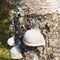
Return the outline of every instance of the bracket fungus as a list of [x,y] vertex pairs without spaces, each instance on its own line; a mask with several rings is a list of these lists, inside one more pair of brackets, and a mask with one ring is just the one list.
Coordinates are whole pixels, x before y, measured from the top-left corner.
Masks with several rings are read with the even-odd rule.
[[16,47],[12,47],[10,51],[11,55],[11,58],[14,59],[21,59],[22,57],[22,55],[20,49],[19,50],[18,46],[14,46]]
[[43,35],[39,32],[41,31],[34,29],[30,29],[32,30],[29,30],[25,32],[23,42],[28,46],[44,46],[45,45],[45,41]]
[[14,36],[12,36],[12,37],[8,39],[7,44],[10,46],[14,46],[15,45]]

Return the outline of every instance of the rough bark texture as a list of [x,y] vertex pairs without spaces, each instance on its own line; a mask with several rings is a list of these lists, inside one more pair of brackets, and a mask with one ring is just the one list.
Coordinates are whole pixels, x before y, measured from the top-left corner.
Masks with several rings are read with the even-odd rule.
[[[36,54],[39,56],[39,60],[55,60],[53,59],[58,60],[60,60],[59,57],[60,59],[60,34],[59,36],[60,32],[60,15],[59,11],[58,12],[57,14],[56,9],[54,13],[52,8],[52,10],[47,10],[49,9],[43,10],[44,9],[40,10],[41,9],[40,4],[41,6],[40,0],[30,0],[32,1],[28,0],[25,0],[23,1],[24,3],[21,7],[23,11],[24,11],[26,15],[23,17],[25,19],[21,21],[19,20],[15,22],[17,23],[16,26],[18,27],[16,27],[18,31],[17,34],[18,36],[22,35],[26,32],[25,31],[35,27],[38,26],[38,27],[41,31],[41,32],[44,36],[46,42],[46,46],[44,47],[35,47],[37,48],[33,47],[35,48],[25,46],[25,44],[22,48],[24,53],[23,55],[23,59],[21,60],[32,60],[33,55]],[[40,25],[40,27],[38,23],[36,25],[36,21],[39,21]],[[46,10],[51,11],[51,14],[50,12],[46,13],[48,12],[45,13]],[[58,10],[59,10],[60,8],[59,7],[56,8],[59,8]],[[43,0],[41,1],[44,2]],[[47,7],[49,7],[48,5]],[[21,18],[20,16],[19,18]],[[19,34],[20,32],[20,35]]]

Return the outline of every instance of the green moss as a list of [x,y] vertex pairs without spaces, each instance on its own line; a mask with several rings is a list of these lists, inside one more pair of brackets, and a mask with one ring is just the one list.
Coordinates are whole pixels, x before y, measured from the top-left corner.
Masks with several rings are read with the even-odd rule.
[[1,58],[4,58],[2,60],[10,60],[10,53],[8,48],[7,50],[8,46],[7,43],[7,39],[8,39],[10,35],[10,31],[9,28],[10,22],[9,17],[5,18],[6,16],[6,14],[4,12],[0,12],[0,59],[1,60]]
[[10,60],[10,54],[9,49],[5,48],[0,48],[0,57],[6,59]]

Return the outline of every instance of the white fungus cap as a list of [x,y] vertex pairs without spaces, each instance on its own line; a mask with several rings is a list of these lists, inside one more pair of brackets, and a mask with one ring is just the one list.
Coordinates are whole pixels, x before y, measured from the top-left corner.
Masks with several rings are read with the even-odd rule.
[[8,39],[7,44],[10,46],[15,46],[14,36],[12,36],[12,37]]
[[28,30],[24,35],[24,37],[23,42],[28,46],[44,46],[45,45],[45,41],[43,35],[39,32],[41,31],[34,29],[30,29],[32,30]]
[[14,59],[21,59],[22,58],[22,54],[20,52],[19,47],[18,49],[16,45],[15,47],[11,48],[10,52],[11,54],[11,58]]

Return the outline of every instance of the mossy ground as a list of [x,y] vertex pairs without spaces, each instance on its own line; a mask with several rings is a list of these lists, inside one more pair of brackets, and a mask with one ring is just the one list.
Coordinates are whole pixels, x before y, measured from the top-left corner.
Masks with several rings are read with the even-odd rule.
[[3,59],[10,60],[10,54],[9,49],[5,48],[0,48],[0,58]]
[[10,60],[10,55],[9,48],[7,44],[7,39],[9,38],[10,34],[9,26],[10,24],[9,17],[8,17],[3,13],[5,12],[0,12],[3,14],[0,14],[0,60]]

